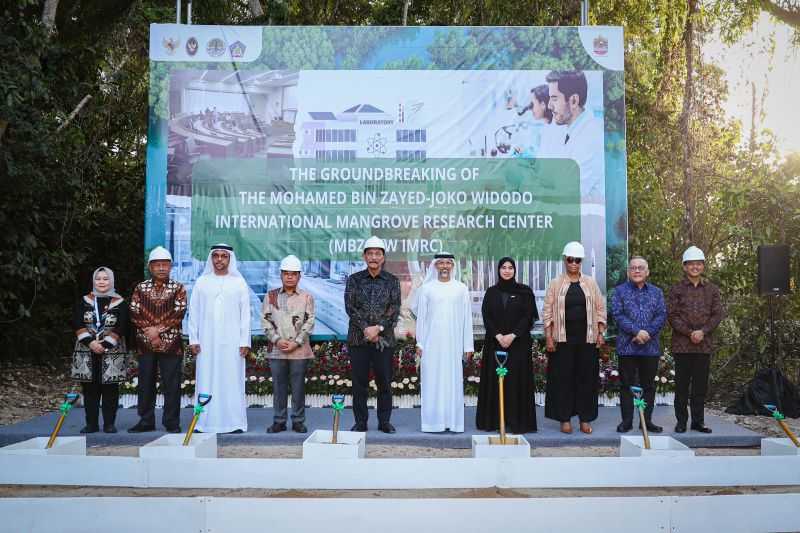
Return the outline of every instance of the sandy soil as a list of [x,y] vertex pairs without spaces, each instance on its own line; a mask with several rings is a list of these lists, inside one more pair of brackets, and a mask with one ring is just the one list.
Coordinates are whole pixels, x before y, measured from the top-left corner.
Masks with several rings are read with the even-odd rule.
[[799,493],[800,486],[764,487],[679,487],[657,488],[602,488],[580,489],[505,489],[496,487],[472,489],[357,490],[281,490],[259,489],[146,489],[135,488],[26,486],[0,486],[0,498],[19,497],[33,498],[42,497],[225,497],[248,498],[391,498],[395,499],[448,498],[518,498],[617,497],[678,496],[700,496]]
[[[409,446],[370,445],[367,449],[368,458],[465,458],[471,455],[471,449],[449,449]],[[282,459],[298,459],[302,457],[302,446],[222,446],[217,449],[220,458],[259,458]],[[532,457],[614,457],[618,455],[618,447],[541,447],[532,449]],[[135,446],[96,446],[87,449],[87,455],[106,456],[120,456],[137,457],[139,448]],[[756,455],[760,453],[757,448],[695,448],[696,455]]]

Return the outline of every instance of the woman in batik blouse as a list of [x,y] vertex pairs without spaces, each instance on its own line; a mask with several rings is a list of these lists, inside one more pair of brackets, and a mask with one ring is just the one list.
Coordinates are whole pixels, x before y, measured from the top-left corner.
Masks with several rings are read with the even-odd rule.
[[81,383],[85,410],[86,424],[80,433],[94,433],[99,431],[99,411],[102,403],[103,431],[107,433],[116,433],[115,421],[119,397],[119,383],[127,379],[128,357],[125,340],[128,328],[128,304],[115,290],[113,270],[100,266],[93,274],[93,284],[91,292],[83,296],[74,309],[72,324],[76,337],[71,373],[73,378]]

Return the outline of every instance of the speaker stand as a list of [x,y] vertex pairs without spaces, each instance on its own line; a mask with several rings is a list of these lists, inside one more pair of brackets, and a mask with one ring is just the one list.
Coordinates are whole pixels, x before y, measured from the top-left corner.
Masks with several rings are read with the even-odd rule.
[[768,318],[770,334],[769,335],[769,352],[768,367],[774,368],[776,358],[775,355],[775,346],[774,315],[773,296],[766,296],[768,309]]

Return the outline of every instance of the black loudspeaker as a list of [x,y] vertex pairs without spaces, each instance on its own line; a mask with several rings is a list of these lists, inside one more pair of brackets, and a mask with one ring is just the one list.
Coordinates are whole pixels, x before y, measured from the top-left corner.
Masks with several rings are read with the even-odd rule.
[[760,295],[784,295],[789,293],[789,286],[790,254],[788,245],[763,245],[758,247],[758,289]]

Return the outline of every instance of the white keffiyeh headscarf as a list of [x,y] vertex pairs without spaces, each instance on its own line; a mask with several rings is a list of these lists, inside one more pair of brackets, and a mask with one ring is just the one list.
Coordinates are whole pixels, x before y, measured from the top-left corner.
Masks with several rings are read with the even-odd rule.
[[451,260],[454,264],[450,280],[460,281],[460,268],[459,264],[455,259],[453,254],[447,252],[443,252],[435,255],[433,260],[429,263],[426,276],[422,284],[415,289],[411,297],[409,308],[416,318],[417,314],[418,306],[418,296],[420,291],[423,286],[432,282],[438,280],[438,270],[436,266],[437,261],[442,260]]
[[227,252],[230,256],[230,261],[228,269],[228,275],[235,277],[244,278],[239,271],[236,256],[231,246],[224,243],[219,243],[212,246],[210,250],[201,276],[214,275],[214,269],[212,259],[213,251],[222,250]]

